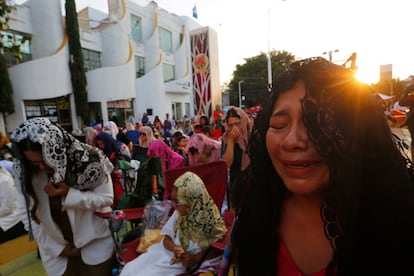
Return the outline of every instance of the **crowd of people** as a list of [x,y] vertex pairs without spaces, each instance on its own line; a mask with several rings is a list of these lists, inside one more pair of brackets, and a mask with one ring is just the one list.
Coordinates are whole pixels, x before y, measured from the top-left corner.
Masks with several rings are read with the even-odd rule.
[[[227,163],[229,180],[227,208],[236,212],[224,260],[222,253],[207,251],[210,243],[222,240],[226,234],[222,213],[213,202],[202,181],[196,174],[187,172],[175,181],[171,199],[175,210],[161,231],[164,238],[124,267],[120,275],[168,275],[186,273],[204,256],[207,264],[226,272],[230,263],[239,275],[367,275],[376,274],[401,275],[413,270],[411,265],[414,247],[414,175],[412,163],[397,146],[379,99],[369,86],[356,80],[350,70],[318,57],[293,62],[274,81],[271,93],[254,120],[242,108],[230,107],[225,113],[218,105],[210,117],[201,110],[192,118],[173,119],[167,113],[163,121],[157,115],[152,122],[146,113],[137,121],[130,113],[125,126],[119,127],[114,116],[108,122],[69,133],[45,118],[30,119],[17,128],[10,136],[14,156],[14,182],[7,170],[0,167],[1,189],[16,197],[13,214],[6,219],[0,218],[1,234],[17,227],[37,240],[44,267],[49,275],[110,275],[116,261],[107,221],[96,216],[96,212],[110,210],[123,192],[116,169],[120,160],[144,162],[153,156],[162,160],[162,171],[223,160]],[[1,204],[6,200],[0,195]]]

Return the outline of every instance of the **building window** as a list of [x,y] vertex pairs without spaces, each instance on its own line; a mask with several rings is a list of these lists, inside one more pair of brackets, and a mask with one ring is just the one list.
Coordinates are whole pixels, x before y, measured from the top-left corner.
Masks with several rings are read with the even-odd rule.
[[132,39],[134,42],[138,42],[142,40],[142,21],[140,17],[133,15],[131,15],[131,35]]
[[174,68],[174,66],[170,64],[165,64],[164,62],[163,67],[163,76],[164,82],[170,81],[175,79]]
[[82,48],[82,51],[84,59],[84,66],[85,72],[92,70],[103,67],[101,65],[100,57],[101,53],[97,51],[90,50],[88,49]]
[[180,102],[173,102],[172,105],[172,116],[177,120],[181,120],[183,118],[183,114],[182,105]]
[[172,53],[172,33],[169,31],[161,27],[159,27],[159,36],[160,48],[165,52]]
[[135,64],[136,78],[139,78],[145,74],[144,63],[144,58],[140,56],[135,56]]
[[68,131],[72,131],[71,112],[70,103],[68,95],[63,97],[56,98],[52,98],[45,100],[28,100],[24,102],[26,117],[28,119],[36,117],[47,117],[51,121],[59,124]]
[[[32,59],[31,48],[31,36],[26,34],[11,30],[4,31],[0,31],[0,48],[4,48],[4,57],[6,64],[8,67],[24,62],[28,61]],[[17,46],[19,49],[19,54],[14,50],[13,46]]]
[[190,108],[190,104],[191,103],[187,102],[185,104],[185,115],[189,118],[191,113]]

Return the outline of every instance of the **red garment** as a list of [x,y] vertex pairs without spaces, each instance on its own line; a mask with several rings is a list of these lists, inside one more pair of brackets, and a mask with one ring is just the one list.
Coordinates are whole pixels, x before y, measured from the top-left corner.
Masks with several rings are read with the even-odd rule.
[[211,138],[218,140],[219,139],[222,137],[222,132],[221,128],[214,128],[211,132]]
[[225,114],[223,110],[217,111],[219,110],[214,110],[213,115],[213,122],[217,122],[218,120],[222,120]]
[[120,197],[124,192],[124,190],[121,184],[121,176],[117,170],[115,169],[114,169],[111,174],[112,178],[114,194],[114,198],[113,203],[111,207],[114,208],[115,208],[118,202]]
[[[281,239],[280,242],[279,250],[277,258],[278,266],[278,271],[277,275],[290,276],[304,276],[304,274],[298,269],[291,256],[285,244]],[[326,269],[323,269],[310,275],[311,276],[325,276],[326,272]]]

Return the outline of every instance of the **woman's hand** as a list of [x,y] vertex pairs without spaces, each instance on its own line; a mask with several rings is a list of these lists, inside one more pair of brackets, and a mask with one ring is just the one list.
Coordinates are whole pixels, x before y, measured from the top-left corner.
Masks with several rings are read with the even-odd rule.
[[182,246],[176,245],[175,245],[173,249],[174,254],[178,256],[179,258],[185,251]]
[[237,126],[233,126],[228,135],[228,139],[229,139],[233,141],[237,140],[237,138],[241,135],[241,131],[239,127]]
[[182,255],[185,254],[185,251],[182,246],[174,245],[173,249],[174,255],[170,261],[170,265],[174,264],[181,260]]
[[73,243],[68,243],[60,254],[59,256],[66,257],[72,257],[79,256],[81,251],[81,249],[80,248],[76,248]]
[[205,154],[196,154],[195,158],[198,162],[198,163],[202,164],[207,163],[207,158]]
[[184,267],[188,268],[193,266],[197,264],[200,261],[201,257],[200,253],[198,254],[191,254],[187,252],[186,252],[182,254],[181,253],[180,259]]
[[50,196],[66,196],[69,190],[69,186],[64,182],[62,182],[55,184],[51,181],[49,181],[44,188],[44,191]]

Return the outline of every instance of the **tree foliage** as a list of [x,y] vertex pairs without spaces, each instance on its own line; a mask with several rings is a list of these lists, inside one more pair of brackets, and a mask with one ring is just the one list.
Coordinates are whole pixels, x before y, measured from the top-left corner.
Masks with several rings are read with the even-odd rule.
[[380,93],[386,95],[393,95],[397,98],[401,97],[405,89],[406,85],[404,82],[397,78],[398,79],[392,79],[391,81],[387,80],[380,81],[376,84],[372,84],[371,87],[378,93]]
[[0,99],[1,97],[0,106],[0,111],[3,115],[4,119],[8,113],[9,114],[16,112],[15,111],[13,99],[13,90],[8,71],[6,63],[4,59],[4,57],[0,52]]
[[[14,113],[15,111],[13,99],[13,88],[10,80],[6,62],[3,55],[3,48],[2,39],[0,39],[0,100],[1,98],[0,105],[0,111],[4,118],[9,114]],[[0,30],[2,31],[8,29],[9,15],[13,9],[7,4],[5,0],[0,0]]]
[[74,95],[77,114],[82,118],[85,123],[88,119],[88,105],[87,82],[86,76],[84,68],[84,60],[81,46],[80,41],[78,21],[75,2],[74,0],[66,0],[65,4],[66,16],[66,30],[68,37],[69,48],[70,56],[69,65],[71,74],[71,78]]
[[[268,96],[268,61],[266,53],[260,53],[259,55],[244,59],[246,63],[236,65],[236,69],[233,73],[233,78],[229,84],[230,105],[238,106],[239,103],[238,86],[239,81],[243,80],[241,87],[242,95],[246,98],[242,103],[247,108],[263,102]],[[279,51],[273,50],[271,53],[272,79],[284,70],[286,66],[295,61],[295,56],[285,51]]]
[[13,34],[4,32],[8,30],[10,17],[9,16],[12,11],[15,8],[7,4],[7,1],[3,0],[0,0],[0,31],[3,31],[0,34],[0,49],[2,54],[6,53],[15,57],[17,63],[19,63],[23,58],[21,54],[20,48],[26,41],[30,41],[31,37],[26,35],[22,35],[18,37],[14,36]]
[[0,0],[0,30],[5,30],[8,28],[9,16],[12,10],[12,6],[8,5],[6,0]]

